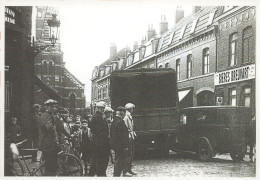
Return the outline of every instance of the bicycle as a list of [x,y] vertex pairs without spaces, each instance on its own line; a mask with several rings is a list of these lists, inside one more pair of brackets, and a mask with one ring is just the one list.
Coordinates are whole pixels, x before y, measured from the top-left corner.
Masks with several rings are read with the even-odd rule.
[[[56,176],[82,176],[83,174],[83,167],[81,162],[75,155],[60,151],[58,154],[58,166],[59,164],[58,170]],[[40,159],[38,167],[34,167],[31,169],[26,161],[25,157],[22,152],[21,157],[22,158],[19,157],[15,160],[14,165],[16,172],[15,174],[18,176],[43,176],[44,174],[44,166],[45,162],[42,158]],[[19,147],[24,143],[28,140],[27,139],[15,144],[18,148],[19,152],[25,150],[27,149],[20,149]],[[24,164],[26,168],[26,171],[23,165]]]

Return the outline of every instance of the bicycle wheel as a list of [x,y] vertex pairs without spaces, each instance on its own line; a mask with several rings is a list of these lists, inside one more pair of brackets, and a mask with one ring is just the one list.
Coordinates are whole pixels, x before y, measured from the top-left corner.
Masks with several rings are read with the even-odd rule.
[[14,174],[15,172],[15,176],[24,176],[25,175],[25,171],[21,161],[19,158],[13,162],[13,166],[15,171]]
[[64,153],[58,155],[58,162],[59,166],[57,174],[59,176],[82,176],[83,174],[83,166],[81,162],[75,155]]

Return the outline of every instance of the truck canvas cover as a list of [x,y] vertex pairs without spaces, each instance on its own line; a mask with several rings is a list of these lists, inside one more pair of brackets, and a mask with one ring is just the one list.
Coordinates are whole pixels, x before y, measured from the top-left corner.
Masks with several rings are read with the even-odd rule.
[[176,107],[176,103],[178,100],[178,96],[176,84],[176,74],[174,70],[169,68],[165,69],[145,69],[123,70],[115,71],[111,74],[110,79],[110,92],[111,104],[114,109],[119,106],[124,106],[125,104],[130,102],[136,105],[136,108],[140,109],[155,108]]

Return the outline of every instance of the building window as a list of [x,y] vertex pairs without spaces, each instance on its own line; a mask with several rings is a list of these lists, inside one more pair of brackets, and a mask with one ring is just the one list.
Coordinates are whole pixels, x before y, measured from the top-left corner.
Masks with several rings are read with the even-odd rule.
[[205,48],[203,51],[203,74],[208,74],[209,72],[209,48]]
[[71,95],[70,93],[70,108],[75,108],[76,106],[76,96],[73,92]]
[[60,80],[59,76],[55,76],[55,81],[57,82],[61,81]]
[[169,63],[166,63],[165,66],[165,68],[170,68],[170,67]]
[[49,64],[49,74],[53,74],[54,72],[53,65],[54,65],[53,61],[50,61]]
[[229,48],[229,66],[233,66],[237,64],[237,51],[238,37],[237,33],[232,33],[234,34],[230,35]]
[[46,61],[44,61],[46,60],[42,61],[44,72],[46,75],[48,72],[48,66]]
[[251,58],[253,54],[254,47],[253,47],[254,45],[252,35],[252,28],[251,26],[246,28],[243,31],[243,59],[242,61],[246,63],[247,62],[251,62],[252,60]]
[[251,103],[251,90],[250,86],[247,86],[243,87],[243,96],[244,94],[243,100],[244,98],[243,105],[249,107],[250,107]]
[[162,68],[164,66],[160,65],[159,64],[159,68]]
[[106,94],[107,87],[105,85],[103,88],[103,99],[107,97],[107,92]]
[[237,104],[236,99],[237,99],[236,92],[236,88],[230,88],[228,92],[229,94],[228,99],[229,97],[229,105],[234,106],[238,105]]
[[180,59],[177,59],[176,62],[176,70],[177,76],[177,80],[180,80]]
[[192,75],[192,55],[191,54],[187,56],[187,78],[190,78]]

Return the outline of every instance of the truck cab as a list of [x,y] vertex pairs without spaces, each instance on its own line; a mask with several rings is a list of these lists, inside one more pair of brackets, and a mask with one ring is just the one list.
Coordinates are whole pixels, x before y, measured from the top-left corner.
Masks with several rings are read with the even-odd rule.
[[196,152],[201,160],[206,161],[214,157],[217,153],[221,154],[226,153],[230,153],[231,158],[235,161],[239,161],[244,157],[246,150],[247,137],[247,133],[251,119],[251,109],[248,107],[220,106],[209,106],[205,107],[193,107],[182,109],[180,111],[180,118],[178,127],[177,142],[176,147],[180,150]]

